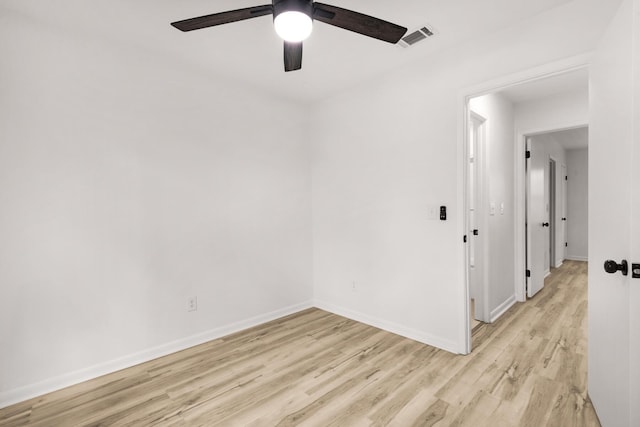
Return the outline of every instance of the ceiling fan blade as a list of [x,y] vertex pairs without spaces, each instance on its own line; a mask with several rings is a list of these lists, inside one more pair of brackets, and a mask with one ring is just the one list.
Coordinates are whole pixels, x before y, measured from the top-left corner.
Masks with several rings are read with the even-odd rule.
[[273,13],[273,6],[269,3],[268,5],[264,5],[229,11],[203,16],[174,22],[170,24],[181,31],[190,31],[215,26],[239,21],[267,15]]
[[404,35],[407,31],[407,28],[373,17],[349,10],[326,4],[314,2],[314,10],[313,19],[344,29],[394,44],[398,42]]
[[303,42],[290,42],[284,41],[284,62],[285,72],[300,70],[302,67]]

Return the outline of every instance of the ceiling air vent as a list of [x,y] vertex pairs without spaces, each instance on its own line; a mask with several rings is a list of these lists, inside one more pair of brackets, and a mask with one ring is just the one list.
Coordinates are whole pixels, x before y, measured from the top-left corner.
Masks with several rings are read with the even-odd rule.
[[413,32],[408,34],[400,40],[399,44],[403,47],[407,48],[434,35],[434,31],[429,27],[425,26]]

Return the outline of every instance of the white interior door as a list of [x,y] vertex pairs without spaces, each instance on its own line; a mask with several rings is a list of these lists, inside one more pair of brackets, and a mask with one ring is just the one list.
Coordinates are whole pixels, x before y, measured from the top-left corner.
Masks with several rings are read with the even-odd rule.
[[469,147],[468,192],[467,190],[469,212],[468,216],[469,256],[469,282],[470,296],[475,302],[474,319],[488,323],[489,319],[488,300],[485,273],[485,241],[484,236],[486,232],[483,226],[484,213],[482,209],[484,196],[484,170],[483,163],[484,125],[485,119],[471,111],[469,123]]
[[568,198],[567,189],[567,168],[565,164],[561,164],[561,175],[559,179],[561,180],[561,186],[560,184],[561,192],[560,198],[561,202],[561,211],[560,222],[559,222],[561,229],[559,234],[561,238],[560,246],[561,250],[559,254],[558,265],[566,259],[567,253],[567,244],[568,240],[567,235],[567,196]]
[[638,163],[640,159],[640,115],[638,103],[640,99],[639,55],[636,43],[640,42],[640,0],[624,0],[617,14],[594,55],[590,75],[589,216],[589,303],[588,308],[589,340],[588,364],[589,394],[603,426],[640,426],[640,293],[640,279],[632,278],[632,271],[626,277],[620,273],[608,274],[603,270],[604,260],[640,262],[640,230],[638,226],[640,202]]
[[527,165],[527,269],[531,273],[527,280],[527,296],[532,297],[543,288],[545,272],[545,255],[548,251],[548,226],[543,225],[548,223],[546,210],[547,206],[546,195],[548,186],[545,181],[547,159],[539,144],[531,143],[530,138],[527,138],[527,148],[530,153]]
[[547,215],[549,227],[547,227],[548,249],[548,262],[545,269],[546,274],[550,273],[550,269],[557,266],[556,261],[556,217],[556,207],[557,203],[556,196],[556,161],[550,158],[549,160],[547,176],[548,180],[547,189],[548,193],[547,202]]

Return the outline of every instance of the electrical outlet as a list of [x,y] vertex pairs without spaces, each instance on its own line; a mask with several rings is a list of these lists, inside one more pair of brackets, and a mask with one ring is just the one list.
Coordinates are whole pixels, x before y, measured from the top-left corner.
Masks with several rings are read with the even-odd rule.
[[197,311],[197,297],[193,296],[194,297],[189,297],[187,301],[187,311],[191,312],[196,311]]

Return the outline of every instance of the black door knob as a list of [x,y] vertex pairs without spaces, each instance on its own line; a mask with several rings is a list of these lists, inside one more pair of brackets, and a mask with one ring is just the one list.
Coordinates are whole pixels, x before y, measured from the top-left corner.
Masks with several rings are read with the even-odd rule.
[[623,261],[619,264],[612,260],[607,260],[604,264],[604,268],[606,272],[612,274],[618,272],[616,271],[621,271],[624,276],[628,276],[628,264],[627,260],[621,260]]
[[549,227],[550,223],[549,225],[549,222],[546,222],[542,223],[542,226],[545,227]]

